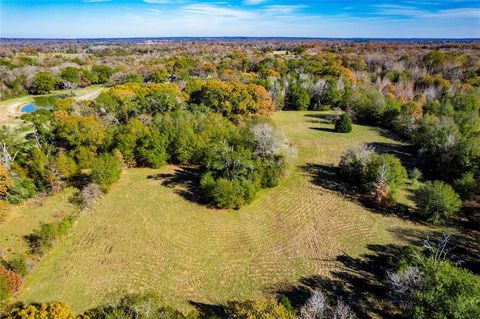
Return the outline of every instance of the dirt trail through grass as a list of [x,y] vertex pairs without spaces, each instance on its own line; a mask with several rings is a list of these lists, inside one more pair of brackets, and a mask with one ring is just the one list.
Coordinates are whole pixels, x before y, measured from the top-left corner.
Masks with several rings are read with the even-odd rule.
[[[324,167],[335,164],[344,150],[359,143],[397,143],[375,128],[355,126],[352,134],[335,134],[320,113],[290,112],[277,112],[273,118],[275,122],[284,132],[297,153],[285,178],[277,188],[261,192],[252,204],[238,211],[225,211],[210,209],[197,203],[196,198],[183,184],[182,176],[188,176],[181,169],[171,166],[159,170],[133,169],[125,172],[122,178],[94,209],[81,217],[66,238],[41,262],[35,272],[27,279],[24,292],[18,299],[28,302],[63,300],[71,304],[76,311],[81,311],[126,294],[154,291],[168,303],[182,309],[190,308],[189,301],[216,304],[235,299],[259,298],[272,292],[281,285],[296,282],[303,276],[317,275],[326,276],[339,267],[335,258],[342,254],[357,256],[366,251],[367,243],[383,244],[395,241],[392,229],[413,228],[412,224],[395,217],[386,217],[369,211],[334,191],[325,189],[312,181],[316,178],[308,168],[317,165]],[[174,179],[176,183],[163,183]]]

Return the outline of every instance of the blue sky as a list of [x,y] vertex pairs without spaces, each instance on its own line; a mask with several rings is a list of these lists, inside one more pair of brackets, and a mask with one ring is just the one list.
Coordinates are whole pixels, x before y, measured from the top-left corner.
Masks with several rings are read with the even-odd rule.
[[0,37],[65,37],[69,38],[82,37],[141,37],[184,36],[294,36],[317,37],[438,37],[465,38],[480,37],[480,0],[441,0],[437,1],[425,0],[364,0],[358,1],[336,0],[238,0],[234,1],[146,0],[36,0],[0,0]]

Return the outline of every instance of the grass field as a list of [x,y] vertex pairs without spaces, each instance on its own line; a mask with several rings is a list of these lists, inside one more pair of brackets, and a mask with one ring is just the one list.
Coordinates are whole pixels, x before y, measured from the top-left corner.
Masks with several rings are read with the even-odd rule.
[[261,192],[252,204],[238,211],[226,211],[210,209],[197,203],[184,184],[184,172],[177,167],[169,166],[159,170],[132,169],[124,173],[122,178],[94,208],[81,216],[66,238],[50,252],[27,279],[24,290],[18,299],[27,302],[40,302],[52,300],[65,300],[78,312],[126,294],[155,291],[167,303],[185,310],[189,308],[189,301],[215,304],[237,299],[258,298],[266,295],[278,285],[297,282],[302,276],[318,275],[329,276],[330,272],[339,268],[335,258],[343,253],[355,257],[367,251],[366,244],[382,244],[397,242],[394,229],[415,229],[421,227],[401,219],[372,212],[330,188],[315,176],[315,170],[328,170],[331,165],[336,165],[343,150],[360,143],[375,143],[395,149],[401,145],[379,129],[355,125],[352,134],[335,134],[321,117],[322,113],[300,112],[277,112],[273,117],[274,122],[284,131],[290,143],[296,150],[296,155],[291,158],[288,173],[277,188]]
[[14,206],[6,221],[0,224],[0,249],[3,253],[3,256],[8,259],[12,253],[27,253],[28,249],[28,245],[23,237],[30,234],[42,223],[48,223],[55,220],[59,220],[70,215],[76,210],[75,206],[70,204],[69,199],[74,193],[74,189],[69,188],[57,195],[42,199],[34,199],[23,205]]

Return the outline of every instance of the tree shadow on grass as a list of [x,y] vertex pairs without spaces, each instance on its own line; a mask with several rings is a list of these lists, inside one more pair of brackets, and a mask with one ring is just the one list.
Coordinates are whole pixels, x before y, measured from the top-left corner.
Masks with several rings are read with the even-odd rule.
[[390,230],[398,240],[410,242],[418,246],[422,246],[423,242],[427,237],[437,242],[446,234],[450,234],[450,239],[448,245],[449,250],[448,259],[455,263],[460,267],[468,269],[476,274],[480,274],[480,230],[478,229],[478,225],[473,225],[469,222],[464,220],[464,218],[459,218],[451,223],[449,228],[434,229],[427,231],[420,231],[412,229],[395,228]]
[[189,304],[196,308],[199,313],[200,313],[202,318],[226,318],[227,316],[227,307],[223,305],[208,304],[199,302],[196,302],[191,300],[190,299]]
[[396,254],[400,246],[391,244],[387,245],[372,245],[367,246],[369,252],[356,258],[343,254],[334,259],[338,264],[338,269],[331,272],[329,277],[315,275],[301,278],[297,284],[291,285],[281,285],[270,288],[272,291],[288,297],[296,309],[300,309],[315,290],[321,290],[327,298],[330,304],[335,304],[336,300],[340,298],[350,305],[359,318],[381,317],[386,318],[399,318],[400,309],[394,304],[389,301],[388,289],[385,284],[387,271],[392,270]]
[[323,188],[336,192],[350,200],[356,202],[374,213],[378,213],[384,215],[394,215],[400,218],[412,220],[418,222],[423,222],[408,206],[400,203],[395,203],[387,207],[379,206],[372,201],[368,196],[364,195],[360,188],[344,181],[338,175],[338,167],[308,163],[300,167],[306,174],[308,174],[312,183]]
[[[320,131],[332,133],[339,133],[337,132],[336,132],[334,128],[326,127],[310,127],[310,129]],[[340,132],[339,134],[341,134]]]
[[318,122],[316,123],[330,124],[334,124],[337,117],[335,114],[319,114],[309,113],[304,115],[307,117],[315,120],[310,121],[313,123]]
[[393,155],[398,158],[401,162],[403,166],[410,170],[414,168],[417,162],[415,153],[415,149],[413,146],[405,144],[398,144],[378,142],[374,142],[372,143],[368,143],[367,145],[374,148],[377,153],[384,154],[389,154]]
[[194,167],[180,167],[175,169],[173,173],[163,173],[152,175],[150,175],[146,178],[160,181],[162,186],[164,186],[173,189],[176,194],[178,194],[188,201],[199,204],[204,205],[208,204],[200,195],[199,185],[200,177],[199,179],[200,174],[199,169]]

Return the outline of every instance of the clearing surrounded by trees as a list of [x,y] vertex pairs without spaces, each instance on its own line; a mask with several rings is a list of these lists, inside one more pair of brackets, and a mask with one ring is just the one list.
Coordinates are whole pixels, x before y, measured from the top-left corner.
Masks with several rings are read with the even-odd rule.
[[[361,143],[388,145],[394,150],[403,144],[386,136],[386,131],[372,127],[354,125],[355,135],[341,135],[331,131],[327,112],[276,112],[273,117],[274,123],[285,132],[288,141],[296,152],[290,155],[288,174],[277,188],[265,191],[251,204],[237,211],[216,210],[197,203],[198,198],[192,191],[192,175],[187,168],[172,166],[157,170],[147,169],[128,169],[121,179],[93,208],[82,215],[67,237],[59,243],[37,267],[34,274],[27,279],[24,291],[18,298],[24,302],[58,300],[64,300],[79,312],[129,293],[156,291],[167,303],[185,310],[191,308],[189,301],[214,304],[234,300],[260,298],[273,293],[284,285],[295,284],[300,278],[319,274],[327,277],[342,266],[335,259],[342,254],[354,257],[366,252],[368,244],[386,244],[401,241],[400,234],[421,227],[392,215],[387,216],[369,211],[360,204],[352,202],[340,193],[316,182],[315,176],[322,170],[328,175],[346,149]],[[170,293],[174,286],[175,294]]]

